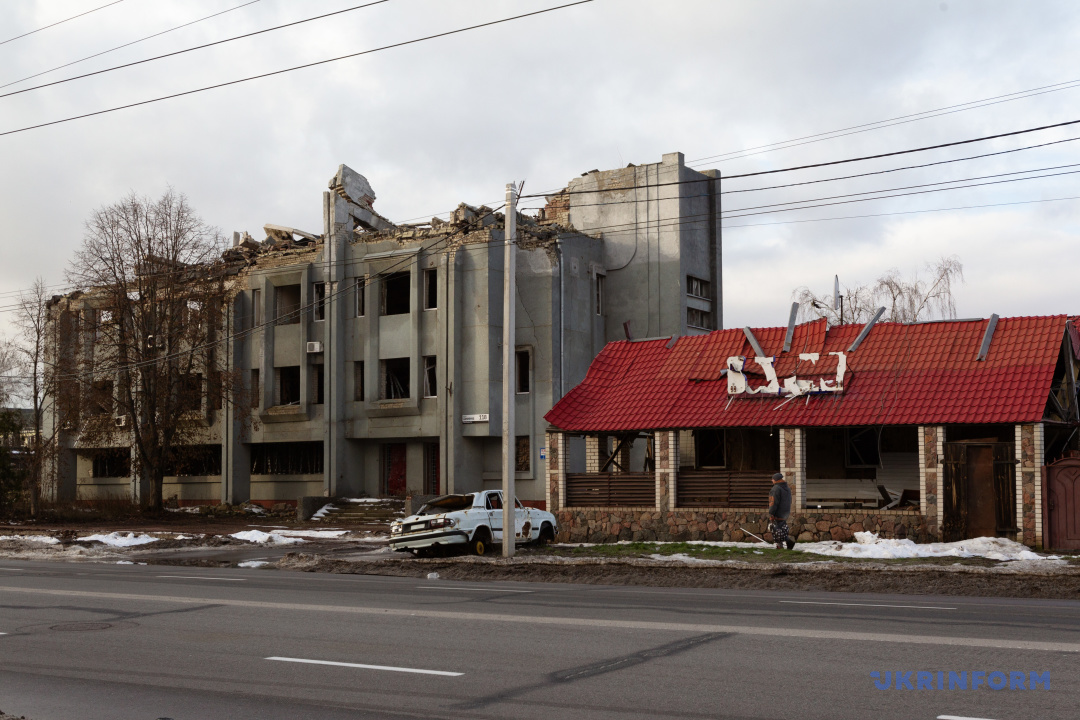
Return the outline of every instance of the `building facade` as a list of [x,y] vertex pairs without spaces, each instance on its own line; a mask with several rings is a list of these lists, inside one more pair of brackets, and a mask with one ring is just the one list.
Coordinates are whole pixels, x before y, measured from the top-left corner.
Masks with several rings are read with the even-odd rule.
[[[303,496],[349,497],[464,492],[496,487],[501,480],[502,358],[504,214],[462,204],[448,220],[400,226],[374,212],[375,194],[365,177],[342,165],[323,194],[324,226],[319,234],[268,224],[264,242],[238,233],[224,258],[234,276],[219,347],[229,372],[238,378],[249,413],[229,412],[231,399],[205,398],[205,461],[166,479],[163,496],[185,504],[294,501]],[[547,424],[543,414],[584,377],[592,358],[609,342],[627,335],[691,335],[721,327],[720,279],[721,253],[714,175],[686,169],[681,153],[672,153],[656,164],[586,174],[549,198],[542,210],[518,215],[515,403],[517,488],[522,501],[544,504]],[[52,486],[57,498],[87,500],[108,496],[141,497],[145,490],[131,475],[122,421],[117,417],[117,431],[107,447],[86,447],[76,423],[63,430]],[[67,313],[93,312],[88,296],[71,296],[60,301]],[[585,443],[570,444],[575,463],[585,466]],[[96,407],[106,415],[112,405],[103,400]]]

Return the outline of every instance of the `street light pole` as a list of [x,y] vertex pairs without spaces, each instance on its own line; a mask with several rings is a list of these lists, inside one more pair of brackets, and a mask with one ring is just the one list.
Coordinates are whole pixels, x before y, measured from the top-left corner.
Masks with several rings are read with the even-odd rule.
[[502,451],[503,536],[502,551],[503,557],[513,557],[515,550],[516,500],[515,481],[516,459],[515,422],[515,402],[516,292],[517,190],[514,182],[506,185],[506,201],[504,230],[505,250],[504,254],[503,335]]

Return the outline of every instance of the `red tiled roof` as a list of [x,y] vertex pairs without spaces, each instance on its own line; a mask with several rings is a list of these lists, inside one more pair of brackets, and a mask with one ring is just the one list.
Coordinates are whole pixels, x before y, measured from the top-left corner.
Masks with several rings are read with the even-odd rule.
[[[729,395],[723,373],[729,356],[754,356],[742,329],[721,330],[705,335],[679,338],[669,350],[667,339],[609,343],[594,360],[584,381],[568,393],[544,416],[555,428],[570,431],[597,432],[667,428],[771,426],[824,426],[1005,423],[1041,421],[1069,317],[1063,316],[1003,318],[998,322],[985,362],[976,359],[988,321],[951,321],[919,324],[877,323],[857,350],[847,355],[844,393],[812,395],[791,400],[773,395]],[[835,379],[836,363],[827,353],[846,351],[863,327],[851,324],[827,329],[824,320],[796,326],[790,353],[781,352],[786,327],[752,329],[766,355],[773,356],[780,379],[797,373],[801,379],[822,376]],[[754,385],[762,384],[758,366],[748,362],[747,375]],[[798,359],[799,353],[821,353],[816,367]],[[1070,322],[1070,341],[1078,339]]]

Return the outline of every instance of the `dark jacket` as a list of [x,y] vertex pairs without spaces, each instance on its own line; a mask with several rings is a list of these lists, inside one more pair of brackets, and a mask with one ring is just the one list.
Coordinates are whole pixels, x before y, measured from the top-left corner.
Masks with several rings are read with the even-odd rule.
[[785,521],[790,517],[791,509],[791,490],[786,482],[774,483],[770,491],[770,496],[769,513],[770,517],[777,517]]

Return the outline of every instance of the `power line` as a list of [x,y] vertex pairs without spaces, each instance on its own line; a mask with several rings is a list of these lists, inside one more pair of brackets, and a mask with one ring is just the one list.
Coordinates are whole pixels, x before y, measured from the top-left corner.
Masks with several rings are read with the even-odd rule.
[[[967,110],[974,109],[1062,90],[1080,87],[1080,79],[1067,81],[949,106],[835,130],[767,144],[690,160],[687,164],[697,164],[720,158],[719,162],[724,162],[775,150],[779,150],[870,131]],[[732,155],[739,155],[739,157],[727,157]]]
[[97,11],[116,4],[124,0],[114,0],[114,1],[53,23],[5,40],[0,42],[0,45],[2,45],[27,36],[44,30]]
[[17,84],[36,77],[95,58],[138,43],[166,34],[233,11],[261,1],[262,0],[251,0],[237,6],[215,13],[194,20],[138,39],[49,69],[7,83],[0,86],[2,88]]
[[389,2],[391,0],[375,0],[375,1],[355,6],[341,10],[248,33],[201,45],[103,69],[11,92],[0,94],[0,98],[8,97],[105,73],[203,49],[305,23]]
[[8,131],[0,132],[0,136],[9,135],[95,116],[175,98],[190,95],[208,90],[234,85],[253,80],[282,74],[293,71],[405,46],[499,24],[593,2],[593,0],[576,0],[578,1],[496,20],[380,47],[301,65],[195,89],[88,113]]
[[904,150],[819,163],[758,172],[712,177],[706,176],[699,179],[683,180],[645,185],[635,185],[619,188],[580,190],[560,190],[553,193],[539,193],[520,196],[523,199],[536,198],[540,197],[544,198],[556,194],[594,194],[602,192],[612,192],[646,188],[653,188],[698,183],[714,182],[821,167],[836,165],[939,149],[1062,127],[1080,124],[1080,119],[1070,121],[964,140]]

